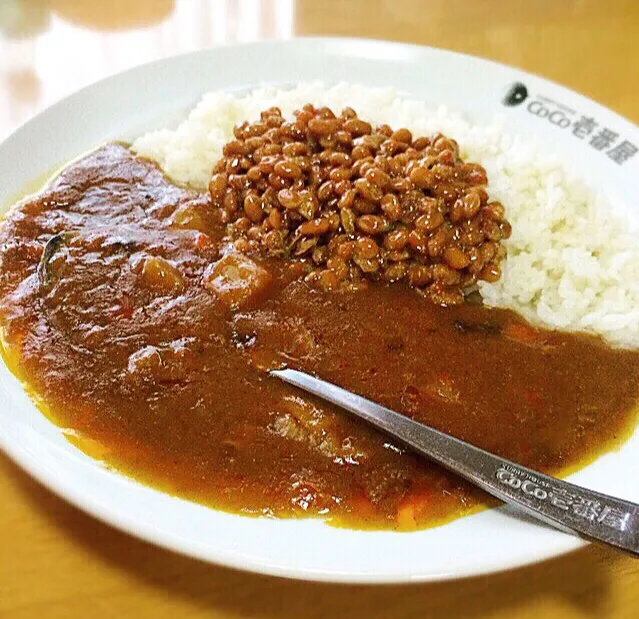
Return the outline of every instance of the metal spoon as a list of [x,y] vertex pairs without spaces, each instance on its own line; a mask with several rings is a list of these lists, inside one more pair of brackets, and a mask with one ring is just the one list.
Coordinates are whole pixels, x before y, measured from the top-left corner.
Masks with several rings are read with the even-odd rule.
[[609,544],[639,556],[639,505],[634,503],[583,488],[524,467],[441,432],[332,384],[295,369],[272,370],[270,374],[339,406],[365,420],[420,454],[433,460],[503,501],[517,506],[528,514],[564,532],[575,533],[590,540]]

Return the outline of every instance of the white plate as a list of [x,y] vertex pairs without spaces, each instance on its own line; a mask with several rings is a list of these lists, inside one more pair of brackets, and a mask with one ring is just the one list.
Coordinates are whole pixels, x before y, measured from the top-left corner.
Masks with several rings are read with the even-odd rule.
[[[496,113],[504,114],[507,131],[537,138],[542,147],[572,162],[595,187],[606,192],[612,200],[632,204],[632,197],[639,195],[639,154],[621,165],[573,133],[573,121],[585,116],[618,134],[617,143],[627,140],[639,146],[639,130],[631,123],[588,99],[545,80],[483,60],[430,48],[361,40],[306,39],[213,49],[159,61],[101,81],[51,107],[19,129],[0,146],[0,205],[10,202],[32,179],[107,140],[133,138],[144,130],[157,127],[195,103],[203,92],[219,89],[243,90],[263,82],[283,84],[319,79],[329,83],[344,80],[372,86],[390,86],[436,105],[443,103],[477,121],[487,121]],[[499,509],[464,518],[442,527],[413,533],[357,532],[332,528],[319,521],[291,521],[244,518],[213,511],[145,487],[109,471],[70,445],[30,401],[19,383],[3,364],[0,368],[0,446],[25,470],[68,501],[118,528],[165,547],[212,562],[270,574],[313,580],[363,582],[397,582],[436,580],[486,573],[534,562],[578,548],[583,542],[550,529],[514,518]],[[570,480],[639,502],[639,431],[620,451],[604,456]],[[528,96],[519,106],[506,107],[501,100],[516,81],[526,86]]]

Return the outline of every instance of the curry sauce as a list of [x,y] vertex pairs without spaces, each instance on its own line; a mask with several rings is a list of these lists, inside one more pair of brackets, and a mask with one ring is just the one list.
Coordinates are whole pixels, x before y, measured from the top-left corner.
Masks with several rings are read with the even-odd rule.
[[281,517],[320,516],[339,526],[409,530],[429,526],[469,512],[487,501],[484,494],[338,409],[269,377],[263,369],[285,365],[312,373],[487,450],[548,473],[557,474],[586,463],[625,439],[634,426],[639,382],[639,353],[611,348],[594,336],[536,329],[512,312],[467,303],[444,308],[429,302],[406,285],[377,282],[353,291],[323,292],[300,279],[300,264],[239,253],[224,243],[224,228],[211,211],[208,196],[171,185],[152,162],[135,157],[123,145],[109,145],[70,166],[38,196],[25,200],[9,213],[0,230],[0,312],[6,359],[75,445],[123,473],[166,492],[230,512]]

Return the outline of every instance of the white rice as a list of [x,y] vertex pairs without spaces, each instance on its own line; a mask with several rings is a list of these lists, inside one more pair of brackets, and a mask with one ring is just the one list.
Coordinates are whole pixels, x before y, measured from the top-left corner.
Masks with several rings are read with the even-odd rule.
[[301,84],[293,89],[259,88],[242,97],[220,92],[208,93],[177,129],[155,131],[142,136],[132,144],[135,151],[158,161],[174,181],[203,187],[207,185],[213,163],[220,157],[223,144],[231,139],[234,125],[245,120],[256,120],[263,109],[277,105],[287,117],[304,104],[327,105],[337,111],[349,105],[363,118],[395,127],[407,127],[416,135],[431,135],[438,130],[458,141],[464,158],[482,164],[487,170],[491,197],[502,202],[513,228],[512,238],[507,241],[508,255],[501,280],[494,284],[480,283],[485,301],[490,305],[514,309],[534,322],[561,329],[599,333],[615,345],[639,347],[639,243],[627,233],[627,222],[613,213],[609,204],[566,170],[556,157],[539,153],[533,145],[503,132],[498,119],[486,125],[472,125],[459,115],[442,107],[432,111],[421,101],[400,98],[393,89],[374,89],[344,84],[327,88],[320,83]]

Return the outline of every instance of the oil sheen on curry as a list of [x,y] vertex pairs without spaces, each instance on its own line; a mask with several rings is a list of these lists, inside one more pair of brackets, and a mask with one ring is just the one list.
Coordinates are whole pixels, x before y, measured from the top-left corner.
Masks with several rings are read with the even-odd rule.
[[[420,244],[408,241],[414,230],[431,240],[432,233],[415,223],[420,214],[393,218],[394,199],[382,197],[388,208],[362,214],[367,204],[338,198],[305,202],[315,209],[311,217],[292,215],[289,203],[274,216],[265,194],[273,177],[266,166],[266,187],[254,171],[254,195],[248,182],[220,192],[233,178],[233,167],[255,168],[237,144],[217,167],[210,194],[171,185],[154,163],[134,156],[125,146],[112,143],[68,167],[46,189],[12,209],[1,226],[0,307],[5,358],[47,414],[79,448],[127,475],[177,496],[235,513],[281,517],[319,516],[338,526],[408,530],[430,526],[469,512],[488,501],[483,494],[338,409],[267,376],[264,368],[287,366],[307,371],[483,448],[544,472],[561,473],[592,460],[627,436],[633,424],[639,374],[639,357],[635,352],[613,349],[596,337],[536,329],[515,314],[458,298],[473,279],[493,276],[503,255],[495,248],[473,274],[461,256],[481,256],[482,238],[476,253],[460,242],[439,261],[420,258]],[[311,191],[292,177],[290,186],[272,181],[285,202],[295,203],[295,191]],[[403,233],[408,254],[403,272],[389,256],[400,247]],[[498,206],[492,219],[503,233],[509,233]],[[482,192],[468,200],[475,211],[487,202]],[[333,204],[346,221],[334,221],[323,204]],[[457,178],[481,175],[476,167],[461,169]],[[444,200],[461,188],[459,183],[441,194]],[[349,212],[355,215],[355,228],[349,229]],[[368,238],[379,250],[373,256]]]

